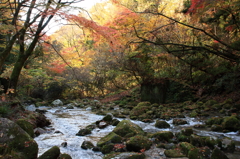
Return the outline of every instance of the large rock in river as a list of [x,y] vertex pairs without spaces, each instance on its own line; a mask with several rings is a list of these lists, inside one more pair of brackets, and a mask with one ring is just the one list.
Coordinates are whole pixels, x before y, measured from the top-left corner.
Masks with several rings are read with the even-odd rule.
[[127,137],[127,138],[137,135],[144,135],[144,130],[143,132],[142,128],[137,125],[133,123],[129,120],[123,120],[119,123],[118,124],[113,131],[113,132],[122,137]]
[[33,140],[28,133],[24,131],[21,127],[12,121],[6,118],[0,118],[0,142],[1,152],[4,159],[4,155],[7,159],[7,156],[19,156],[16,158],[27,159],[36,159],[38,154],[38,147],[37,143]]

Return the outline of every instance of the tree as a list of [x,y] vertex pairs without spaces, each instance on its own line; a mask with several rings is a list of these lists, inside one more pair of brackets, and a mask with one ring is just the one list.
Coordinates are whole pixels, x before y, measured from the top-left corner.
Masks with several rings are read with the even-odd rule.
[[[12,74],[10,78],[10,87],[16,90],[18,79],[22,68],[27,59],[31,56],[37,44],[41,38],[46,32],[43,32],[46,27],[55,15],[62,14],[60,10],[64,8],[77,1],[74,0],[72,1],[68,1],[56,0],[58,1],[47,0],[42,2],[34,0],[28,1],[23,0],[19,1],[13,1],[7,0],[5,2],[7,7],[4,9],[11,10],[12,18],[11,25],[14,29],[7,35],[9,38],[4,49],[0,54],[0,67],[1,69],[14,44],[17,42],[19,49],[18,54],[18,58],[14,66]],[[24,22],[22,23],[22,19]]]

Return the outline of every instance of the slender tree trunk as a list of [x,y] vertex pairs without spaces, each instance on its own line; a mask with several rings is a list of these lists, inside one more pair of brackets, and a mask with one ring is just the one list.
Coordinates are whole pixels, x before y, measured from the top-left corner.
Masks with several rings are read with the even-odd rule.
[[16,92],[18,81],[20,74],[25,62],[26,61],[28,57],[23,55],[19,55],[19,56],[16,63],[15,62],[14,68],[11,75],[10,80],[10,88],[13,89],[14,89],[14,94],[16,94]]

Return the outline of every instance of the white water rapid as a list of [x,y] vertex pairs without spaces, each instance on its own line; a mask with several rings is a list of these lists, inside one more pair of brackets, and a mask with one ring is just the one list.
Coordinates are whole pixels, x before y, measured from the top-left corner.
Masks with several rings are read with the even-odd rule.
[[[47,132],[35,138],[35,140],[38,144],[39,148],[39,155],[43,154],[47,150],[54,146],[60,147],[61,153],[66,153],[70,155],[74,159],[102,159],[103,155],[101,152],[95,152],[91,150],[85,150],[81,148],[83,141],[91,141],[95,145],[100,139],[102,137],[106,135],[114,129],[114,126],[109,126],[103,129],[99,129],[97,128],[92,131],[92,134],[85,136],[76,136],[79,130],[85,128],[86,126],[96,122],[96,121],[101,120],[104,116],[97,115],[90,111],[85,109],[76,108],[72,109],[67,109],[64,107],[50,108],[52,107],[41,107],[38,109],[45,109],[48,111],[44,114],[51,122],[50,127],[47,127]],[[172,124],[172,120],[167,121],[172,127],[168,129],[159,129],[154,126],[155,122],[153,123],[144,123],[140,121],[131,121],[143,128],[144,131],[148,132],[167,131],[171,131],[175,132],[179,131],[184,127],[190,127],[197,124],[202,124],[202,122],[198,121],[194,118],[185,117],[184,120],[187,120],[188,124],[179,126],[175,126]],[[215,136],[224,135],[230,137],[236,141],[240,141],[240,137],[235,133],[224,133],[226,134],[193,129],[198,135],[205,136]],[[62,146],[64,142],[68,143],[66,147]],[[122,120],[121,118],[117,120]]]

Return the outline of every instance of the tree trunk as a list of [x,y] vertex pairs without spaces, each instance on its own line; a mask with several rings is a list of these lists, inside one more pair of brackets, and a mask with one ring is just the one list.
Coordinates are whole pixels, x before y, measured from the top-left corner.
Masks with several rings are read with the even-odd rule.
[[19,54],[19,56],[16,63],[15,62],[14,68],[11,75],[10,80],[10,88],[14,90],[14,94],[16,94],[16,92],[18,81],[20,74],[25,62],[26,61],[28,57],[23,55],[21,57]]
[[169,80],[167,79],[156,79],[158,80],[154,80],[142,83],[141,86],[141,101],[148,101],[152,103],[156,103],[161,104],[165,103],[167,95],[167,92],[169,84]]

